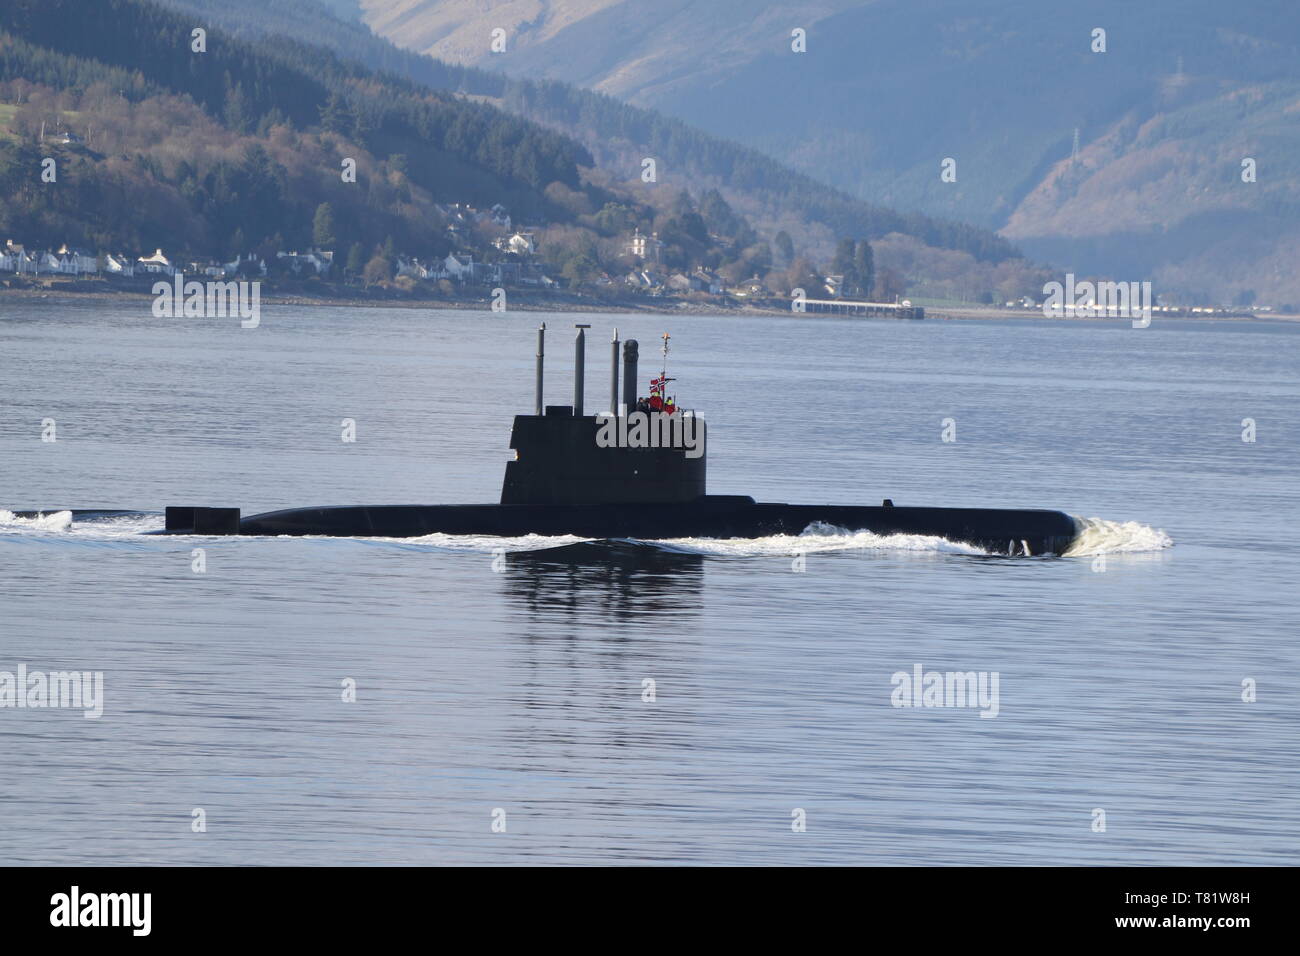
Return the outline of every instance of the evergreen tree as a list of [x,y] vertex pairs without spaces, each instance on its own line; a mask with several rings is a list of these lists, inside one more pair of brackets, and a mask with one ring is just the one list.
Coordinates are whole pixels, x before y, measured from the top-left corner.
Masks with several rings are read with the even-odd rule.
[[857,244],[854,257],[856,269],[857,279],[865,295],[870,297],[875,285],[875,272],[874,255],[870,243],[863,238]]
[[228,86],[223,104],[223,118],[226,126],[233,131],[241,133],[247,132],[249,127],[249,110],[247,102],[240,84],[236,84],[232,87]]
[[319,109],[320,124],[323,129],[330,132],[342,133],[346,130],[348,122],[348,112],[346,104],[337,92],[331,92],[326,101]]
[[324,250],[333,247],[336,243],[335,229],[333,209],[327,201],[318,205],[313,221],[313,246]]
[[354,242],[350,248],[347,257],[345,267],[345,273],[348,278],[355,278],[361,275],[365,266],[365,259],[364,248],[360,242]]
[[745,223],[734,211],[717,189],[709,189],[701,196],[699,211],[710,230],[719,235],[731,238],[736,237]]
[[837,294],[842,295],[847,291],[857,289],[855,258],[855,242],[850,238],[843,238],[838,241],[835,255],[830,268],[830,274],[841,276],[843,280],[842,284],[837,290]]

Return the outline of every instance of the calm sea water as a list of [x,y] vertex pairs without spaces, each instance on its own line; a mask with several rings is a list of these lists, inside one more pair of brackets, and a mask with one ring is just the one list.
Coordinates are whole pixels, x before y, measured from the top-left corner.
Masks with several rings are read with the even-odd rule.
[[[540,317],[549,324],[548,401],[569,402],[573,321],[590,322],[588,405],[606,405],[609,332],[640,338],[648,379],[660,333],[671,332],[678,399],[710,420],[710,490],[780,501],[1050,507],[1097,519],[1088,555],[1006,560],[926,539],[888,539],[825,528],[802,540],[576,543],[564,540],[197,539],[150,536],[160,514],[86,523],[0,515],[0,669],[103,671],[104,716],[91,721],[78,710],[0,708],[0,862],[123,864],[739,863],[744,864],[1296,864],[1300,843],[1297,600],[1300,327],[1279,323],[970,322],[515,314],[267,307],[256,331],[221,320],[154,320],[145,304],[3,302],[0,314],[0,509],[120,508],[159,513],[166,504],[236,505],[245,512],[317,504],[496,501],[513,413],[531,410],[533,331]],[[894,708],[892,674],[923,670],[998,673],[998,708]],[[341,442],[342,419],[355,419],[357,442]],[[957,442],[941,442],[943,419],[955,420]],[[55,420],[57,441],[41,441],[43,419]]]

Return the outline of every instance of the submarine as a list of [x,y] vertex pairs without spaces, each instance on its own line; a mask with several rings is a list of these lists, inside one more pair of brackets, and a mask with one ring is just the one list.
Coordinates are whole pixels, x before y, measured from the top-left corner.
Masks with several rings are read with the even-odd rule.
[[433,533],[511,537],[569,535],[595,539],[748,538],[800,534],[817,523],[856,532],[934,536],[1008,556],[1061,555],[1078,533],[1073,518],[1059,510],[896,506],[889,498],[877,506],[794,504],[756,501],[748,495],[708,494],[706,423],[692,411],[680,409],[667,393],[668,334],[664,334],[664,372],[650,382],[650,397],[639,396],[639,343],[633,338],[620,343],[616,329],[611,345],[610,412],[588,415],[584,405],[586,324],[576,324],[573,404],[543,405],[546,325],[537,331],[534,411],[514,416],[509,443],[516,456],[507,463],[499,502],[486,504],[398,505],[353,505],[292,508],[241,517],[239,508],[168,506],[163,534],[419,538]]

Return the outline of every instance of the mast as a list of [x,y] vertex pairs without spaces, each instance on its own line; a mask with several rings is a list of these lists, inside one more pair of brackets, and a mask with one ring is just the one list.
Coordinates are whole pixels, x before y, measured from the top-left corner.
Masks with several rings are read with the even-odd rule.
[[[666,332],[662,335],[663,343],[661,350],[663,357],[661,376],[658,382],[659,394],[661,401],[667,402],[667,384],[670,380],[666,373],[667,355],[668,357],[670,335]],[[653,392],[653,382],[652,384],[652,394]]]
[[620,413],[619,392],[619,341],[617,328],[614,328],[612,343],[611,382],[611,414],[617,417]]
[[577,333],[575,343],[575,367],[573,413],[574,417],[581,418],[584,412],[585,375],[585,330],[592,327],[588,324],[576,324]]
[[537,344],[535,378],[535,414],[540,417],[543,413],[543,381],[544,347],[546,325],[543,321],[537,331]]

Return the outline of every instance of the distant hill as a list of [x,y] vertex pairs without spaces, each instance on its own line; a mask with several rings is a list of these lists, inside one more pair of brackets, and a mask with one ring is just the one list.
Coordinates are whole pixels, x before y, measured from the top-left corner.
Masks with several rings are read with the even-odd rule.
[[[451,282],[434,261],[477,283],[499,266],[500,281],[568,289],[609,299],[640,292],[713,295],[759,276],[757,295],[824,288],[827,265],[855,292],[901,295],[936,255],[953,287],[985,290],[1030,287],[1036,278],[1019,259],[992,260],[1006,243],[970,227],[901,216],[849,200],[731,145],[729,177],[765,181],[766,195],[818,204],[844,228],[836,261],[796,253],[789,235],[761,233],[702,178],[676,171],[663,183],[647,184],[601,169],[587,148],[568,135],[485,102],[490,96],[455,91],[365,64],[287,35],[229,34],[209,19],[144,0],[0,0],[0,234],[36,250],[68,244],[93,254],[161,250],[182,265],[268,261],[275,279],[291,264],[278,254],[314,246],[335,252],[333,278],[373,285],[412,286],[416,277]],[[481,74],[523,113],[544,111],[519,101],[537,92]],[[364,35],[382,57],[411,60],[424,71],[447,69]],[[319,7],[295,2],[282,10],[316,15],[314,22],[349,30]],[[915,237],[928,232],[986,255],[927,247]],[[895,248],[915,265],[906,275],[888,264]],[[881,238],[882,264],[876,262],[862,235]],[[564,90],[552,85],[545,92],[559,105],[573,106]],[[625,108],[608,101],[612,119],[626,119]]]
[[[1300,11],[1293,0],[1091,0],[1086,5],[1017,0],[956,4],[949,0],[660,0],[650,8],[637,0],[540,0],[487,6],[476,0],[360,0],[360,17],[403,47],[532,80],[550,78],[592,87],[743,143],[880,206],[963,220],[998,230],[1030,253],[1079,270],[1155,279],[1157,289],[1218,298],[1300,301],[1297,210],[1300,202]],[[495,26],[508,30],[508,53],[492,54],[487,44]],[[807,53],[790,52],[790,30],[807,30]],[[940,182],[940,161],[957,159],[957,183]],[[1241,182],[1241,159],[1257,160],[1258,182]],[[1106,53],[1091,52],[1092,30],[1106,29]]]
[[[562,131],[579,140],[612,178],[636,181],[645,156],[657,158],[661,185],[670,189],[716,187],[761,230],[771,234],[783,228],[798,238],[801,249],[819,258],[829,258],[839,237],[876,239],[897,232],[934,248],[955,250],[989,266],[1019,256],[1014,246],[991,230],[950,219],[902,213],[881,204],[863,201],[796,171],[762,153],[654,111],[627,105],[611,97],[558,82],[539,82],[475,68],[466,68],[402,50],[371,34],[358,20],[340,20],[331,14],[347,9],[352,0],[336,0],[327,11],[318,0],[165,0],[173,8],[190,11],[240,36],[284,35],[328,47],[340,55],[423,84],[496,104],[507,110]],[[390,23],[396,30],[401,10],[394,7]],[[572,6],[577,13],[588,8],[581,3]],[[412,16],[424,9],[412,5]]]

